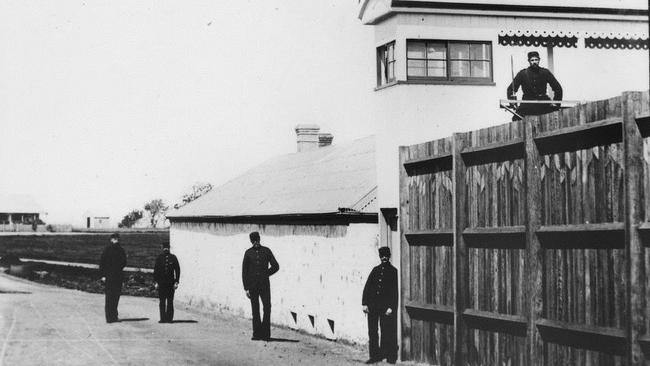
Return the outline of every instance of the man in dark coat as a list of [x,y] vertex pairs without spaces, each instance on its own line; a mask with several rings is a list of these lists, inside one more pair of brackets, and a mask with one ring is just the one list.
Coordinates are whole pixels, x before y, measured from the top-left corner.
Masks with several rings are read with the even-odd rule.
[[[378,254],[382,263],[373,268],[366,282],[363,292],[362,301],[363,311],[367,314],[369,342],[369,355],[368,364],[379,362],[385,358],[390,363],[395,363],[397,359],[397,328],[398,282],[397,270],[390,262],[390,247],[381,247]],[[378,330],[378,322],[381,329],[381,340],[379,343]]]
[[[560,84],[549,70],[539,66],[540,58],[538,52],[533,51],[528,53],[528,57],[529,67],[518,72],[514,79],[507,89],[507,93],[508,99],[512,100],[516,99],[516,93],[521,85],[523,93],[522,100],[551,100],[547,94],[547,84],[550,85],[553,91],[553,100],[558,101],[562,101],[563,91]],[[547,104],[538,104],[522,103],[517,109],[517,114],[522,116],[546,114],[558,109],[558,106]],[[513,116],[513,121],[521,119],[516,116]]]
[[156,259],[154,267],[154,275],[155,286],[158,290],[159,300],[160,319],[159,323],[172,323],[174,312],[173,301],[175,290],[178,288],[180,276],[180,267],[176,256],[170,253],[170,244],[167,240],[162,243],[163,252]]
[[[260,236],[258,232],[253,232],[248,235],[253,246],[245,251],[242,267],[242,274],[243,286],[247,297],[250,299],[253,319],[253,333],[252,340],[266,340],[270,339],[270,325],[271,303],[270,284],[269,277],[274,274],[279,270],[279,265],[270,249],[260,245]],[[263,317],[260,321],[259,302],[260,298],[263,305]]]
[[121,292],[123,280],[123,269],[126,265],[126,255],[124,249],[119,245],[119,233],[113,233],[110,238],[110,243],[104,249],[100,259],[100,265],[99,269],[102,279],[105,284],[105,315],[107,323],[118,322],[118,311],[117,309]]

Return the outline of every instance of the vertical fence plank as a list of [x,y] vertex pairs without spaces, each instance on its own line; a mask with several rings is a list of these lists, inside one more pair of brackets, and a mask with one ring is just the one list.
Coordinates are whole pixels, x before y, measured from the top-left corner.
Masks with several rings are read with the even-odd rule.
[[640,235],[637,229],[644,216],[643,207],[643,141],[637,126],[635,116],[636,112],[640,110],[641,94],[628,92],[623,94],[623,137],[625,169],[625,242],[627,261],[627,275],[629,279],[626,284],[628,315],[626,320],[627,326],[628,347],[626,356],[628,364],[635,366],[644,364],[644,357],[639,342],[639,337],[646,333],[644,315],[645,305],[644,284],[645,274],[644,269],[643,248]]
[[527,276],[526,298],[529,300],[527,346],[527,365],[544,365],[543,344],[535,324],[538,319],[543,317],[543,272],[544,254],[536,234],[541,225],[541,212],[540,208],[541,196],[541,182],[539,165],[540,155],[533,138],[539,119],[538,117],[526,117],[524,121],[525,147],[525,157],[524,162],[526,174],[524,180],[524,184],[526,195],[526,224]]
[[464,360],[467,354],[467,343],[465,335],[467,329],[462,315],[466,307],[468,288],[468,270],[467,249],[463,238],[462,233],[466,226],[466,211],[465,183],[466,167],[460,153],[466,144],[467,134],[462,134],[458,133],[453,135],[453,166],[452,170],[453,178],[453,210],[454,246],[454,258],[453,262],[454,272],[454,340],[455,356],[454,354],[455,365],[465,365]]
[[400,209],[399,213],[400,233],[400,273],[401,277],[400,282],[400,288],[401,332],[402,336],[401,343],[401,360],[412,359],[411,350],[411,319],[405,307],[405,303],[410,297],[410,253],[409,246],[406,240],[405,234],[409,228],[409,192],[408,177],[403,163],[408,159],[408,147],[399,146],[399,178],[400,182],[399,195]]

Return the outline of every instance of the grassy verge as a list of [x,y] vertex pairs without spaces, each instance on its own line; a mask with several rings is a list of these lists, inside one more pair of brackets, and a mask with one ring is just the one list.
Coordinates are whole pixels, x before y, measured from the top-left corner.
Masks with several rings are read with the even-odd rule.
[[[35,262],[23,262],[26,269],[22,274],[13,274],[19,277],[25,278],[35,282],[94,293],[104,293],[104,286],[100,279],[99,271],[97,269],[69,266],[64,266]],[[151,273],[135,272],[124,272],[125,276],[125,282],[123,286],[122,294],[127,295],[149,297],[157,297],[157,292],[153,287],[153,277]]]
[[[23,258],[27,258],[97,264],[104,248],[109,242],[110,233],[100,234],[51,235],[33,236],[0,236],[0,257],[11,254]],[[127,254],[127,266],[142,268],[152,268],[156,257],[161,252],[160,245],[163,240],[168,240],[169,232],[126,232],[120,234],[120,242]]]

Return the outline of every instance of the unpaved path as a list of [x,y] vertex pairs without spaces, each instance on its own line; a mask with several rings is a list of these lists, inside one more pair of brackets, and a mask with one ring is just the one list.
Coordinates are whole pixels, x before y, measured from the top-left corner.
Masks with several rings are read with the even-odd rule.
[[103,312],[104,296],[42,285],[0,274],[0,365],[238,365],[360,365],[366,358],[366,352],[361,349],[283,329],[273,328],[272,333],[277,340],[272,342],[250,341],[250,321],[234,317],[207,314],[177,307],[174,324],[158,324],[157,299],[123,296],[120,301],[119,310],[122,322],[106,325]]

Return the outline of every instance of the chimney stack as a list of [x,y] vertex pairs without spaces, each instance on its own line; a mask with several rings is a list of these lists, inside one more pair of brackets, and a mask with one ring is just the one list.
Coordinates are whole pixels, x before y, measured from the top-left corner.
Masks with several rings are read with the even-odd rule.
[[328,146],[332,145],[333,135],[329,133],[321,133],[319,134],[318,135],[318,148]]
[[297,135],[297,152],[304,152],[314,150],[319,147],[319,134],[320,126],[313,124],[301,124],[294,127]]

